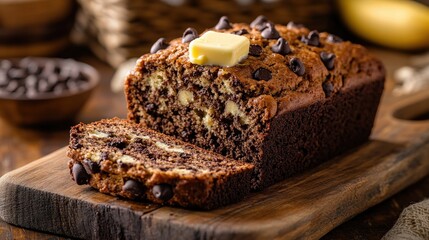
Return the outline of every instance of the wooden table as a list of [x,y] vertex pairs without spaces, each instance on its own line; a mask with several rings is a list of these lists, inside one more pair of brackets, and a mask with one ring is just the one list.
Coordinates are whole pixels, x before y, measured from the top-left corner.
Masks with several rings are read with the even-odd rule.
[[[0,118],[0,176],[12,170],[20,167],[49,153],[68,144],[68,127],[58,127],[39,129],[21,128],[13,127]],[[409,205],[429,197],[429,176],[411,186],[387,200],[371,208],[338,227],[326,235],[323,239],[379,239],[392,227],[402,210]],[[101,75],[101,84],[75,121],[88,122],[115,116],[126,117],[125,99],[122,93],[115,94],[110,91],[110,80],[114,72],[112,68],[98,60],[85,49],[73,49],[62,55],[85,62],[97,68]],[[391,80],[392,72],[399,67],[408,64],[413,55],[378,49],[372,51],[383,60],[387,68],[389,80],[386,85],[386,94],[391,91],[393,84]],[[62,237],[38,232],[13,226],[0,220],[0,239],[65,239]]]

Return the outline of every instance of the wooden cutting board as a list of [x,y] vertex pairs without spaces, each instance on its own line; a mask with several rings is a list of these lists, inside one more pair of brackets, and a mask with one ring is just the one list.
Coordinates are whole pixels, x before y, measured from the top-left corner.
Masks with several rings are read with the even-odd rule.
[[86,186],[78,186],[71,179],[66,164],[67,160],[64,148],[30,164],[7,174],[0,178],[0,217],[9,223],[28,228],[73,237],[89,239],[282,239],[317,239],[348,219],[391,196],[429,173],[429,103],[429,92],[425,91],[403,100],[385,98],[382,103],[371,139],[365,144],[316,168],[277,184],[261,192],[253,193],[242,202],[209,212],[187,210],[122,200],[99,193]]

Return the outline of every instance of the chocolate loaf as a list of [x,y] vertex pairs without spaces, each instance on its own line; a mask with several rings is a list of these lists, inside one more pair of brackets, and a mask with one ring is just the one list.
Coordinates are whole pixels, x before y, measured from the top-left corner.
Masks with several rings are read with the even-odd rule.
[[68,155],[71,159],[69,163],[70,173],[77,184],[88,184],[101,192],[130,199],[149,201],[156,203],[198,209],[213,209],[242,199],[250,190],[250,185],[253,168],[251,164],[233,160],[180,141],[130,122],[118,119],[110,119],[87,124],[78,124],[71,129]]
[[247,37],[250,41],[249,56],[235,66],[225,67],[192,64],[189,59],[189,42],[200,35],[193,30],[187,30],[183,37],[167,42],[162,39],[154,45],[150,54],[143,55],[126,79],[125,90],[128,106],[128,118],[137,123],[142,123],[150,128],[237,160],[242,160],[254,164],[255,168],[252,178],[252,189],[260,189],[310,167],[314,166],[366,141],[369,137],[384,85],[385,73],[382,63],[368,53],[364,47],[341,39],[329,33],[312,31],[298,24],[290,23],[286,26],[273,24],[261,15],[251,24],[231,23],[224,16],[212,31],[235,34]]

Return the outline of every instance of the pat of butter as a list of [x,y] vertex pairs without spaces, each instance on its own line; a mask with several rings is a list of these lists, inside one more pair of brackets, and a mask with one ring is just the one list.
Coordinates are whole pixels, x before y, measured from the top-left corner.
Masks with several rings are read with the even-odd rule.
[[192,41],[189,46],[189,52],[190,62],[195,64],[204,65],[234,66],[243,59],[247,57],[249,50],[250,43],[248,38],[246,37],[233,34],[215,32],[213,31],[208,31],[198,38]]

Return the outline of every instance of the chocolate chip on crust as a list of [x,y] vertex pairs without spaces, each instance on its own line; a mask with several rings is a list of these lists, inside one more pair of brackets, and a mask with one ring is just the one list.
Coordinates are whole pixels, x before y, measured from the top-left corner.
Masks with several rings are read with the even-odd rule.
[[276,43],[276,44],[271,47],[273,48],[271,48],[274,53],[277,53],[283,55],[289,54],[291,51],[291,50],[287,41],[283,38],[279,38]]
[[261,67],[256,70],[255,70],[253,74],[253,78],[257,80],[265,80],[267,81],[271,79],[272,77],[271,71],[268,70],[268,69]]
[[332,70],[334,67],[335,54],[332,53],[322,52],[320,53],[320,57],[323,63],[328,70]]
[[100,165],[96,162],[92,161],[89,159],[84,159],[82,162],[82,164],[88,174],[100,173]]
[[339,43],[343,41],[341,38],[333,34],[329,34],[326,40],[327,42],[334,43]]
[[332,83],[330,82],[324,82],[322,85],[322,87],[326,97],[330,97],[334,89],[334,87]]
[[150,53],[153,54],[159,51],[159,50],[166,49],[169,45],[166,41],[166,39],[164,38],[159,38],[152,46],[150,50]]
[[174,194],[172,189],[171,185],[167,184],[158,184],[153,186],[152,191],[153,195],[157,198],[164,201],[167,201],[172,198]]
[[222,16],[219,21],[215,27],[216,30],[224,30],[232,28],[232,26],[228,18],[229,17],[223,16]]
[[273,23],[269,22],[270,23],[266,23],[265,27],[261,30],[261,36],[265,38],[266,39],[278,39],[280,36],[279,32],[275,29],[275,27]]
[[196,30],[193,28],[187,28],[183,34],[182,39],[182,43],[186,43],[190,42],[195,39],[198,38],[198,34]]
[[299,24],[292,21],[291,21],[287,24],[287,28],[290,29],[294,29],[303,28],[304,26],[303,24]]
[[130,179],[126,181],[122,188],[123,191],[128,193],[132,195],[133,198],[137,198],[142,196],[144,193],[144,186],[139,182],[135,180],[131,179]]
[[269,22],[268,20],[265,16],[261,15],[259,16],[255,19],[255,20],[250,23],[250,27],[259,30],[263,29],[265,26],[265,24]]
[[292,58],[290,61],[289,67],[293,72],[299,76],[300,76],[304,75],[305,71],[305,67],[303,63],[297,58]]
[[301,41],[308,45],[312,46],[316,46],[316,47],[320,46],[320,39],[318,31],[314,30],[310,32],[307,37],[303,36],[301,39]]
[[74,163],[72,168],[72,172],[73,178],[78,185],[80,185],[87,184],[90,178],[90,176],[86,171],[84,167],[79,163]]

